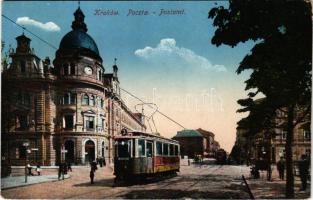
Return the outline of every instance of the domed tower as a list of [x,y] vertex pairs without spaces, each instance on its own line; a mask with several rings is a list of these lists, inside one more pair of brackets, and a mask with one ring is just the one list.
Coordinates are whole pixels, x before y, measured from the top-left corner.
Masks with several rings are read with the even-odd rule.
[[72,30],[65,35],[62,39],[54,61],[53,61],[57,78],[57,97],[58,105],[56,110],[57,116],[57,149],[59,157],[57,160],[60,161],[66,160],[78,163],[88,163],[98,157],[106,157],[107,137],[105,109],[105,97],[103,79],[104,69],[97,45],[91,36],[87,34],[87,26],[84,21],[85,16],[79,7],[74,13],[75,20],[72,23]]

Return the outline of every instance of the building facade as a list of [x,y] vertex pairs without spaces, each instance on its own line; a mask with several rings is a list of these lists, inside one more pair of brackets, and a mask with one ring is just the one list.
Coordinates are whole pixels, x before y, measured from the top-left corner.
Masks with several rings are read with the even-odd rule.
[[200,129],[194,130],[187,130],[178,131],[177,133],[172,139],[179,141],[181,151],[181,156],[187,156],[190,158],[194,158],[195,155],[200,155],[204,157],[210,157],[214,158],[216,156],[216,152],[220,149],[220,146],[218,142],[214,140],[214,133],[198,128]]
[[[249,135],[248,129],[243,126],[237,126],[236,140],[235,144],[240,150],[242,159],[247,159],[247,161],[264,159],[266,160],[270,159],[272,163],[276,163],[281,157],[285,157],[285,148],[287,131],[285,127],[286,127],[287,117],[286,112],[284,108],[276,110],[276,115],[273,120],[275,122],[276,126],[270,130],[264,130],[254,135]],[[306,117],[299,123],[294,127],[294,131],[292,144],[293,150],[293,160],[300,160],[302,154],[311,155],[311,121],[309,116]],[[303,108],[298,106],[296,111],[297,115],[301,115]]]
[[16,50],[10,49],[11,64],[2,71],[2,157],[12,165],[23,165],[27,162],[44,165],[54,165],[67,160],[76,164],[86,164],[98,157],[104,157],[107,161],[112,162],[114,136],[120,134],[121,129],[145,131],[144,121],[138,118],[136,114],[132,113],[122,101],[117,74],[118,69],[115,62],[112,74],[106,74],[102,58],[95,42],[87,32],[87,26],[84,21],[84,15],[79,7],[74,13],[75,18],[72,24],[72,30],[63,37],[58,48],[52,65],[49,58],[42,60],[35,55],[30,45],[31,39],[23,35],[16,38],[17,42]]

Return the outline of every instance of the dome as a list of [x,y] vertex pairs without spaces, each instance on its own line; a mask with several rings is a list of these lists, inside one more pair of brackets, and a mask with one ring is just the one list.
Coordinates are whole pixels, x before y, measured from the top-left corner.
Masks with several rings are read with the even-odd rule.
[[62,39],[60,43],[59,49],[67,49],[84,48],[89,50],[93,52],[99,56],[99,53],[98,48],[95,42],[90,35],[88,35],[85,31],[78,29],[76,30],[71,31],[65,35]]

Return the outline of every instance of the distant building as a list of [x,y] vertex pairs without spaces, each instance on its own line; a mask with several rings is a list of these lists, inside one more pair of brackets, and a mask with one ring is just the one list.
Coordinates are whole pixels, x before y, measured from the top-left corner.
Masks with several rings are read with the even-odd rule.
[[206,157],[214,157],[214,152],[215,154],[216,149],[214,149],[214,137],[215,137],[214,133],[211,132],[200,128],[196,130],[201,133],[206,139],[205,142],[207,144],[203,145],[205,146],[204,153]]
[[178,141],[180,145],[180,151],[182,158],[183,156],[187,156],[190,158],[194,158],[195,155],[204,155],[204,151],[206,148],[206,139],[201,133],[196,130],[181,130],[183,131],[178,131],[176,135],[171,139],[173,139]]
[[181,148],[181,155],[183,156],[187,156],[190,158],[194,158],[194,155],[201,155],[204,157],[215,157],[216,153],[220,148],[220,146],[218,142],[214,140],[214,133],[207,131],[203,129],[200,128],[196,130],[186,130],[178,131],[176,135],[172,138],[175,140],[179,141]]

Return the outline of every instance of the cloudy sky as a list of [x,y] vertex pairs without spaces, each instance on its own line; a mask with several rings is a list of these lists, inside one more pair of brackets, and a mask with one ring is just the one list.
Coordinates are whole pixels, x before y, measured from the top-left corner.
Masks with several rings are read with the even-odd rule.
[[[178,2],[98,2],[81,2],[81,8],[84,12],[89,34],[93,37],[97,44],[107,72],[111,72],[114,58],[118,58],[119,74],[121,87],[129,91],[148,102],[156,103],[159,109],[174,119],[188,129],[202,128],[214,132],[222,147],[229,151],[234,143],[236,130],[236,123],[243,115],[235,113],[239,107],[236,102],[240,98],[245,98],[244,83],[248,76],[248,72],[237,76],[235,72],[240,61],[250,50],[253,45],[252,41],[241,44],[234,48],[226,46],[215,47],[210,42],[215,30],[207,16],[208,11],[214,6],[227,5],[227,3],[219,1]],[[71,24],[73,20],[73,12],[77,9],[78,3],[69,1],[47,2],[35,1],[37,2],[3,2],[3,14],[40,36],[55,46],[58,47],[63,36],[71,30]],[[15,37],[23,33],[21,29],[2,17],[2,39],[6,44],[6,50],[10,44],[16,48]],[[154,118],[158,132],[167,137],[172,137],[182,128],[156,113]],[[48,57],[55,59],[55,50],[26,32],[26,35],[32,39],[31,45],[40,58]],[[181,15],[159,15],[161,9],[184,11]],[[138,102],[124,93],[123,98],[132,110]],[[129,10],[137,11],[146,10],[148,15],[128,15]],[[119,14],[117,15],[106,15],[108,10]],[[148,118],[152,110],[146,109]],[[100,14],[95,14],[96,10],[100,10]]]

